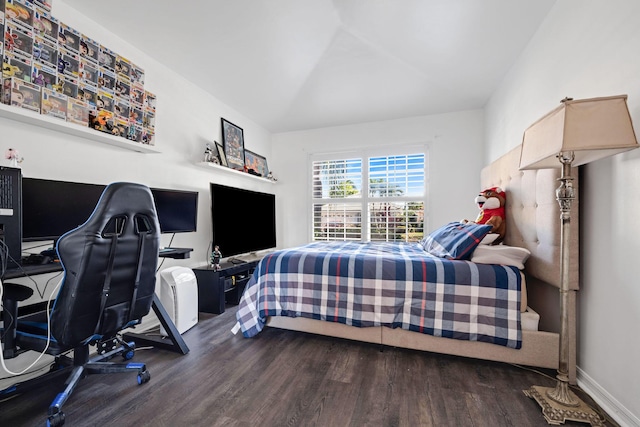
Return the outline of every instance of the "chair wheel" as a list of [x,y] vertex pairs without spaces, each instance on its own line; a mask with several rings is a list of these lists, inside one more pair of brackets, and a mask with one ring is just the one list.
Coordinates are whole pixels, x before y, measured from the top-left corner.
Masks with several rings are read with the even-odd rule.
[[47,422],[47,426],[50,427],[59,427],[65,424],[65,416],[63,412],[59,412],[55,414],[48,417]]
[[140,385],[149,381],[150,379],[150,372],[147,370],[144,371],[138,374],[137,379],[139,385]]
[[125,360],[129,360],[133,358],[135,354],[135,351],[133,350],[129,350],[122,353],[122,358]]

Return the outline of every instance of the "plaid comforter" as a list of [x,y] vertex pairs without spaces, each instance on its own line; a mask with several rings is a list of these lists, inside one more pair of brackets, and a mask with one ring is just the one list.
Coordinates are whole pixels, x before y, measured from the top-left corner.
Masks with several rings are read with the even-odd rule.
[[262,330],[268,316],[298,316],[346,324],[359,327],[384,326],[409,330],[441,337],[487,342],[514,348],[521,348],[520,309],[521,275],[516,267],[447,260],[431,256],[417,244],[391,243],[317,242],[297,248],[278,251],[263,258],[257,267],[242,296],[237,314],[238,323],[245,337],[253,337]]

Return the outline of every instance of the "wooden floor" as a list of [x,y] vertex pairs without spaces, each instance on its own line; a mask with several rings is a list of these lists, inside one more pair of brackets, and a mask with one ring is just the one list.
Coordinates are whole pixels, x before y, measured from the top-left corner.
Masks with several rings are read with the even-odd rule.
[[[134,374],[93,375],[83,379],[65,406],[66,426],[281,426],[492,426],[547,426],[538,405],[521,392],[533,385],[554,385],[552,380],[533,372],[509,365],[380,346],[269,328],[251,339],[231,335],[230,330],[235,322],[236,307],[228,307],[223,315],[200,314],[200,323],[183,335],[191,351],[186,355],[155,349],[137,351],[134,360],[146,363],[151,375],[150,383],[138,386]],[[0,427],[44,426],[48,406],[64,385],[62,379],[48,384],[46,388],[30,392],[0,403]],[[585,425],[567,422],[567,426]]]

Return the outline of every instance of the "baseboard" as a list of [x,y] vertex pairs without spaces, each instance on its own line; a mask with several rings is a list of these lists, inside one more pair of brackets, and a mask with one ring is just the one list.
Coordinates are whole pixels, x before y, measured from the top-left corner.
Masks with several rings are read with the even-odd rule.
[[608,415],[622,427],[640,427],[640,418],[633,414],[593,379],[578,367],[577,370],[577,383]]

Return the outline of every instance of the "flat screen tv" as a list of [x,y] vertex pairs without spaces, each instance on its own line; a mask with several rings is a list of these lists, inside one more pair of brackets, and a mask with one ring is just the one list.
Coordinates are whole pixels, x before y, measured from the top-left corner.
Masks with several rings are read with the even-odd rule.
[[226,258],[276,247],[276,222],[275,195],[271,194],[242,189],[211,183],[212,227],[212,241],[214,246],[219,246],[222,256]]
[[[23,241],[38,241],[55,240],[67,231],[71,230],[84,223],[92,213],[105,187],[104,185],[30,178],[23,178],[22,198],[23,202]],[[152,188],[159,222],[162,233],[196,232],[197,218],[198,192]]]

